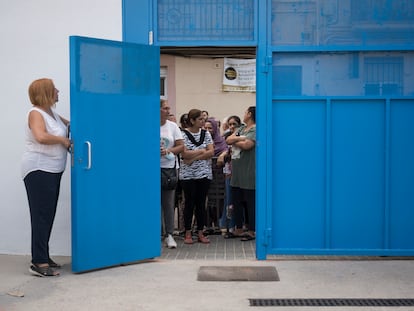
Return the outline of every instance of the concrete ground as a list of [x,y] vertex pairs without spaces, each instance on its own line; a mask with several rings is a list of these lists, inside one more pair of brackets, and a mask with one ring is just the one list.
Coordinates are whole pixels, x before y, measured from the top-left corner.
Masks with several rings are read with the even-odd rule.
[[[233,243],[232,253],[242,254],[239,249],[251,247],[239,241],[226,241],[220,236],[212,236],[210,245],[184,245],[178,239],[178,249],[174,250],[163,249],[161,257],[150,261],[100,270],[81,274],[72,274],[70,265],[71,257],[54,257],[55,261],[63,264],[60,277],[41,278],[30,275],[28,269],[30,256],[0,255],[0,311],[28,311],[125,310],[207,310],[277,310],[360,310],[414,310],[414,307],[255,307],[249,306],[249,299],[256,298],[270,299],[285,298],[414,298],[414,259],[388,259],[375,258],[355,259],[334,257],[330,259],[323,258],[287,257],[274,257],[265,261],[258,261],[248,256],[233,258],[228,254],[224,258],[221,251],[219,256],[211,256],[212,249],[220,250],[223,243]],[[197,281],[197,274],[200,266],[271,266],[276,268],[281,281],[262,282],[242,281],[218,282],[209,282]]]

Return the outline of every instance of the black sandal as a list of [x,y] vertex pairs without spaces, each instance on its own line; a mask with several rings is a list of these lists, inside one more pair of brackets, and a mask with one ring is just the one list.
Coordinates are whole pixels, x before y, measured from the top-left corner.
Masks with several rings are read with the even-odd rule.
[[247,235],[245,236],[240,240],[244,242],[245,241],[250,241],[255,239],[255,237],[250,235]]
[[36,276],[41,276],[39,277],[48,276],[57,276],[60,274],[54,270],[49,266],[41,266],[41,267],[35,264],[32,264],[29,269],[29,272]]
[[226,239],[230,239],[240,237],[236,235],[231,232],[227,232],[223,237]]
[[48,261],[49,267],[54,268],[61,268],[62,266],[62,265],[55,262],[54,262],[50,257]]

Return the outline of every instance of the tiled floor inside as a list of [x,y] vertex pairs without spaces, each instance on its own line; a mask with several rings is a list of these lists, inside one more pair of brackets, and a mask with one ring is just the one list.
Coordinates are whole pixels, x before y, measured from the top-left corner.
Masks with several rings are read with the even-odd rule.
[[[211,242],[210,244],[204,244],[195,242],[193,245],[184,244],[183,240],[183,236],[175,235],[174,237],[178,245],[176,249],[168,249],[162,241],[162,250],[160,259],[173,260],[256,260],[255,249],[256,240],[246,241],[241,241],[240,238],[225,239],[221,234],[208,235]],[[354,260],[414,260],[414,257],[382,256],[349,256],[341,255],[337,256],[333,255],[267,255],[267,260]]]
[[255,260],[255,240],[249,241],[241,241],[240,238],[225,239],[222,235],[209,235],[210,244],[195,243],[191,245],[184,244],[182,236],[174,236],[178,246],[176,249],[168,249],[163,242],[162,249],[161,259],[174,260],[192,259],[197,260],[242,260],[244,259]]

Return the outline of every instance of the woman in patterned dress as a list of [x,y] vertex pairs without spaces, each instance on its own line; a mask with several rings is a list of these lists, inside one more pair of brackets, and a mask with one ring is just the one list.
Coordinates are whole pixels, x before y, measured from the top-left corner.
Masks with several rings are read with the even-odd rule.
[[211,159],[214,154],[214,144],[211,136],[209,132],[203,129],[205,122],[201,110],[193,109],[188,112],[188,125],[187,129],[183,130],[184,134],[184,150],[182,154],[179,177],[184,192],[185,202],[184,213],[185,235],[184,244],[193,244],[191,226],[192,228],[192,219],[194,213],[197,223],[198,241],[206,244],[210,243],[209,239],[204,236],[203,231],[205,223],[205,209],[206,199],[212,176],[212,172]]

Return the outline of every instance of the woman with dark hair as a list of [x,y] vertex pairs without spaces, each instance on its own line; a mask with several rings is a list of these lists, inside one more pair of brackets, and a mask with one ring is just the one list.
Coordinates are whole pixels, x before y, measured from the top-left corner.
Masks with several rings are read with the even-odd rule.
[[184,193],[185,202],[184,213],[185,235],[184,244],[193,244],[192,235],[191,231],[193,214],[194,214],[197,222],[198,241],[202,243],[210,243],[209,239],[204,236],[203,231],[205,223],[205,207],[206,199],[210,183],[212,179],[212,174],[211,159],[214,154],[214,146],[212,138],[209,132],[203,129],[205,122],[200,110],[196,109],[191,109],[188,114],[188,126],[186,130],[183,130],[184,134],[184,150],[182,154],[179,177]]
[[224,133],[223,136],[225,139],[229,136],[234,133],[235,129],[236,130],[242,125],[241,120],[237,115],[233,115],[227,118],[227,129]]
[[[225,186],[224,209],[222,215],[220,219],[220,228],[226,228],[225,238],[232,238],[235,224],[234,222],[233,203],[231,187],[230,185],[232,169],[231,160],[231,144],[226,152],[221,154],[218,158],[217,163],[223,166],[223,170]],[[233,115],[227,118],[227,131],[225,132],[223,137],[226,138],[235,132],[241,125],[241,121],[239,117],[235,115]]]
[[181,115],[179,123],[181,124],[179,125],[181,129],[186,129],[188,126],[188,113],[184,113],[186,114]]
[[[232,193],[235,216],[236,229],[234,235],[242,236],[242,241],[247,241],[255,238],[255,160],[256,130],[255,106],[251,106],[245,112],[243,120],[245,125],[240,126],[238,130],[236,131],[226,139],[227,143],[232,145],[233,149],[238,148],[239,152],[232,152],[232,174],[231,181]],[[243,207],[244,203],[246,207],[249,221],[248,234],[243,237]]]
[[207,209],[207,225],[209,234],[214,234],[215,230],[219,230],[220,227],[219,220],[223,212],[224,200],[225,185],[223,171],[223,163],[219,163],[218,159],[222,154],[226,154],[228,150],[228,146],[220,132],[218,122],[213,118],[208,118],[205,124],[205,129],[210,132],[214,143],[214,156],[212,159],[212,165],[213,179],[209,189]]
[[209,117],[209,115],[208,111],[204,110],[202,112],[201,110],[202,117],[203,117],[206,122]]
[[[208,118],[206,122],[205,129],[207,129],[210,133],[213,139],[214,145],[214,156],[217,157],[224,152],[228,150],[228,146],[225,140],[221,134],[219,129],[218,122],[213,118]],[[211,124],[208,127],[207,124]]]

